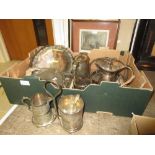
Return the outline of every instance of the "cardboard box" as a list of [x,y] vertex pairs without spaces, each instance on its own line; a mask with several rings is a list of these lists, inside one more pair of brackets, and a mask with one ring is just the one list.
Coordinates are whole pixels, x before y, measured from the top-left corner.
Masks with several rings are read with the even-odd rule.
[[[91,84],[83,90],[75,89],[63,88],[63,95],[70,94],[75,94],[79,93],[83,99],[85,103],[85,111],[89,112],[104,111],[111,112],[115,115],[124,116],[132,116],[131,112],[141,115],[144,111],[152,94],[153,88],[144,73],[139,71],[136,67],[134,63],[134,58],[127,52],[121,52],[114,50],[106,50],[103,49],[99,50],[94,50],[89,53],[89,56],[91,61],[96,58],[103,57],[115,57],[127,64],[131,66],[133,70],[135,75],[135,79],[131,84],[126,87],[121,87],[118,83],[114,82],[107,82],[103,81],[100,85],[95,84]],[[44,85],[45,81],[33,76],[25,76],[25,73],[29,66],[30,61],[31,57],[35,54],[35,50],[33,50],[28,58],[13,67],[7,71],[3,72],[0,76],[0,80],[11,104],[22,104],[21,100],[23,96],[30,97],[37,92],[45,92]],[[51,85],[47,89],[54,95],[57,91],[57,89]],[[73,55],[77,55],[74,52]]]
[[137,135],[155,135],[155,118],[145,116],[141,116],[133,114],[132,120],[131,121],[130,134]]

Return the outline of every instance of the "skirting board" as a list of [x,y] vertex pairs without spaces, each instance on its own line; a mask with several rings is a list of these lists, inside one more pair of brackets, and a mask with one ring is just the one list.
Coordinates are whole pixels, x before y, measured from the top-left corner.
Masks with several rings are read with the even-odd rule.
[[19,105],[13,105],[9,110],[0,120],[0,124],[1,126],[4,122],[13,112],[18,106]]

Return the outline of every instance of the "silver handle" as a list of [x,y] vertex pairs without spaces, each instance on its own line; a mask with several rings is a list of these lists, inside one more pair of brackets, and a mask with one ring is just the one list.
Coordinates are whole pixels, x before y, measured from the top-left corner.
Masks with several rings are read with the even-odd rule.
[[24,105],[27,105],[29,110],[31,111],[32,109],[31,102],[31,98],[27,97],[23,97],[21,101]]
[[131,67],[127,66],[125,66],[122,70],[126,69],[130,70],[131,74],[131,77],[126,81],[122,84],[121,83],[121,87],[122,87],[132,82],[135,77],[134,73]]
[[45,83],[45,87],[44,88],[46,92],[49,96],[53,97],[53,96],[47,89],[47,85],[52,84],[52,85],[56,85],[57,86],[59,90],[58,91],[54,96],[53,100],[52,104],[53,103],[56,114],[55,118],[56,117],[58,116],[58,109],[56,104],[56,100],[55,100],[62,92],[62,87],[61,86],[57,84],[52,81],[48,81]]

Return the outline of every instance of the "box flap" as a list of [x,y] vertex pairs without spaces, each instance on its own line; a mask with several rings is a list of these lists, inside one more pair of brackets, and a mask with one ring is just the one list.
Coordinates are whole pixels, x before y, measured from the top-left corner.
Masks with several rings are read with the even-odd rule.
[[133,117],[131,121],[131,132],[132,134],[147,135],[151,135],[153,134],[154,136],[155,132],[155,118],[145,116],[133,115]]
[[134,135],[138,135],[138,133],[136,121],[134,116],[131,121],[131,124],[129,132]]

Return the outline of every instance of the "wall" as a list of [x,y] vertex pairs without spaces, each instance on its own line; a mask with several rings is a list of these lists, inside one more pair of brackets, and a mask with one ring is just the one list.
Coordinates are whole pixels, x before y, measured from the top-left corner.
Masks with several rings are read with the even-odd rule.
[[[121,19],[120,22],[120,29],[119,31],[117,45],[116,49],[119,50],[123,50],[128,51],[129,49],[131,39],[134,26],[134,25],[136,21],[135,19]],[[55,19],[51,21],[53,22],[53,24],[54,38],[55,44],[59,44],[63,45],[67,47],[68,45],[68,20],[66,19]]]
[[[117,46],[116,49],[119,50],[123,50],[128,51],[129,49],[131,39],[134,26],[136,20],[134,19],[121,19],[120,22],[120,28],[118,36]],[[66,46],[67,48],[68,44],[68,28],[67,30],[68,24],[68,20],[66,19],[55,19],[54,21],[53,19],[54,25],[54,29],[53,29],[55,34],[54,36],[55,44],[62,44]],[[8,54],[7,50],[5,46],[3,38],[1,32],[0,33],[0,62],[6,62],[10,60]]]
[[0,63],[6,62],[10,60],[6,47],[1,33],[0,31]]
[[68,19],[53,19],[52,22],[53,30],[54,40],[54,44],[57,45],[64,45],[66,47],[70,46],[68,44]]
[[155,56],[155,43],[152,50],[151,56]]
[[117,50],[121,50],[128,51],[129,49],[131,39],[134,27],[134,25],[136,21],[135,19],[121,19],[120,24],[120,28],[118,36],[117,46],[116,48]]

